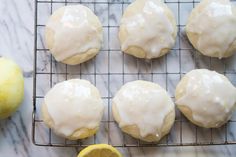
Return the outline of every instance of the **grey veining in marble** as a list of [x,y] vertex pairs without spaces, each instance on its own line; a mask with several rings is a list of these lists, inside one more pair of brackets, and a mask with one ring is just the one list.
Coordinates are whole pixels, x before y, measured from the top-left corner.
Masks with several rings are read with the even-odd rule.
[[[193,50],[187,39],[184,30],[182,26],[179,33],[180,39],[177,39],[176,45],[172,51],[166,56],[152,61],[146,61],[123,54],[120,51],[117,35],[117,29],[123,10],[127,5],[110,4],[108,13],[108,5],[104,3],[95,5],[88,3],[86,5],[92,9],[98,15],[104,26],[110,25],[110,29],[104,27],[104,41],[102,49],[97,57],[86,63],[76,66],[66,66],[53,60],[52,67],[50,63],[51,57],[48,51],[43,50],[45,46],[43,32],[44,34],[44,27],[39,27],[37,32],[38,38],[37,47],[42,50],[37,52],[37,72],[42,74],[37,74],[37,96],[43,96],[50,88],[50,86],[66,79],[64,74],[58,75],[52,75],[52,84],[50,82],[50,76],[45,74],[50,72],[51,68],[53,73],[70,73],[67,79],[76,78],[88,79],[98,87],[104,100],[104,104],[108,104],[107,97],[112,97],[123,83],[138,79],[150,80],[158,83],[162,86],[167,89],[171,96],[173,96],[175,87],[180,78],[180,73],[185,73],[195,68],[206,68],[213,69],[221,73],[228,72],[227,76],[236,86],[236,75],[232,73],[236,72],[236,55],[230,58],[224,60],[212,59],[203,56]],[[32,94],[33,88],[32,84],[33,62],[33,41],[34,0],[0,0],[0,56],[4,56],[12,59],[18,63],[23,70],[25,78],[25,99],[18,111],[9,119],[0,121],[0,157],[40,157],[44,156],[51,157],[75,157],[77,153],[77,149],[73,148],[59,148],[39,147],[32,145],[31,136]],[[176,156],[235,156],[236,152],[235,146],[206,146],[204,147],[170,147],[148,148],[124,148],[118,149],[123,153],[125,157],[133,156],[137,157]],[[109,137],[112,144],[122,144],[123,137],[116,124],[112,123],[110,127],[112,134],[108,137],[106,124],[102,124],[96,140],[101,143],[106,143]],[[180,7],[178,25],[184,25],[187,17],[193,6],[192,3],[168,3],[168,5],[173,11],[178,20],[178,7]],[[40,3],[38,7],[38,24],[44,25],[50,14],[50,4]],[[184,142],[195,142],[195,126],[186,121],[183,125]],[[37,127],[36,137],[39,142],[48,142],[48,130],[41,122]],[[179,142],[179,123],[175,123],[169,138],[170,142]],[[198,129],[198,140],[205,142],[209,137],[209,131],[205,129]],[[236,124],[228,126],[229,140],[236,140],[235,137]],[[223,138],[220,130],[216,128],[213,132],[214,140],[219,141]],[[37,104],[38,110],[36,118],[40,118],[40,105],[43,99],[37,99]],[[125,134],[125,142],[130,144],[137,142]],[[55,142],[64,142],[64,140],[52,134],[52,140]],[[108,106],[104,115],[103,120],[112,119],[112,116],[108,117]],[[60,3],[53,4],[52,11],[64,5]],[[82,142],[89,144],[94,142],[92,138]],[[84,2],[93,2],[93,0],[81,0]],[[169,2],[176,2],[179,0],[165,0]],[[180,0],[187,2],[192,2],[192,0]],[[80,0],[68,0],[68,2],[72,1],[77,2]],[[96,0],[101,2],[105,2],[108,0]],[[231,118],[236,120],[236,114]],[[107,76],[108,71],[113,75]],[[180,115],[177,110],[177,119]],[[111,0],[117,2],[122,0]],[[179,52],[180,46],[183,50]],[[115,50],[109,52],[108,49]],[[94,73],[98,74],[96,76],[92,75]],[[126,73],[123,78],[122,73]],[[170,74],[161,74],[166,72]],[[124,0],[128,2],[132,0]],[[151,72],[155,73],[153,76]],[[104,75],[99,74],[104,73]]]

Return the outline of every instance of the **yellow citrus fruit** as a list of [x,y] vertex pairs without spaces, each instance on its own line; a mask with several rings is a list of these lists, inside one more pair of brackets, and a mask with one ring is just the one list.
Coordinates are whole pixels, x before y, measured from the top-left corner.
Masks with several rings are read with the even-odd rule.
[[8,117],[14,113],[16,111],[23,100],[24,94],[24,80],[22,72],[20,68],[17,64],[10,60],[2,57],[0,57],[0,119],[3,119]]
[[96,145],[91,145],[87,147],[80,152],[77,157],[122,157],[122,156],[119,151],[115,148],[109,145],[105,144],[94,144]]

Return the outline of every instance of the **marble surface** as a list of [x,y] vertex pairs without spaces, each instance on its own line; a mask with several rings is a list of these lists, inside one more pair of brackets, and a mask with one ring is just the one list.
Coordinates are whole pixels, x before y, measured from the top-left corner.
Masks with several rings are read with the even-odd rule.
[[[87,79],[94,83],[101,92],[105,104],[109,104],[109,100],[123,83],[131,80],[140,79],[148,80],[156,82],[167,89],[172,96],[177,82],[178,82],[181,74],[195,68],[207,68],[216,70],[221,73],[225,72],[229,79],[236,85],[236,55],[228,59],[222,61],[201,56],[199,53],[195,52],[187,41],[184,32],[184,27],[180,27],[180,38],[177,40],[175,48],[165,57],[152,61],[137,60],[130,56],[122,54],[119,50],[119,44],[116,37],[117,29],[122,12],[126,5],[111,4],[108,12],[108,4],[101,4],[94,6],[89,3],[86,4],[94,10],[101,20],[104,26],[113,26],[109,28],[104,27],[104,42],[102,50],[96,58],[80,66],[67,66],[54,61],[50,64],[51,57],[45,49],[43,34],[43,27],[38,29],[38,41],[37,46],[42,51],[38,51],[37,68],[38,75],[37,78],[37,95],[42,96],[49,90],[50,86],[60,81],[71,78],[82,78]],[[32,76],[33,72],[33,52],[34,30],[33,26],[34,18],[34,0],[0,0],[0,56],[11,58],[19,64],[24,72],[25,82],[25,99],[18,111],[10,118],[0,121],[0,157],[39,157],[43,156],[54,157],[75,157],[78,150],[75,148],[61,148],[39,147],[32,144],[31,131],[32,102],[33,80]],[[133,156],[138,157],[175,156],[235,156],[236,152],[236,146],[229,146],[170,147],[148,148],[121,148],[120,150],[125,157]],[[193,3],[167,3],[175,14],[179,25],[184,25],[188,14],[193,7]],[[44,24],[50,14],[50,4],[40,3],[39,9],[38,24]],[[194,132],[195,127],[187,122],[184,126],[184,137],[187,137],[184,142],[190,142],[195,139]],[[39,128],[36,136],[38,141],[43,143],[48,142],[46,128],[42,129]],[[99,133],[98,138],[98,142],[105,142],[108,138],[106,134],[106,125]],[[171,133],[170,142],[178,142],[177,129],[179,124],[176,124]],[[199,140],[205,141],[208,137],[209,130],[199,129]],[[230,125],[229,132],[229,139],[235,140],[235,135],[236,125]],[[217,137],[215,140],[222,140],[219,132],[216,129],[213,134]],[[119,137],[114,135],[111,141],[117,144],[116,137],[119,143]],[[51,77],[47,74],[52,70],[53,73],[62,73],[59,75],[56,74]],[[53,5],[53,10],[63,5],[58,3]],[[108,117],[106,112],[104,116],[104,121],[113,117]],[[61,142],[60,138],[54,137],[55,142]],[[93,0],[83,0],[83,2],[90,2]],[[66,72],[71,74],[67,76],[63,75]],[[178,0],[167,0],[170,2],[175,2]],[[183,1],[192,2],[192,0],[180,0]],[[37,118],[40,118],[40,113],[37,113]],[[40,106],[40,99],[36,102]],[[76,2],[80,0],[67,0]],[[231,118],[236,120],[236,115]],[[134,142],[127,137],[128,141]],[[107,0],[96,0],[102,2]],[[178,17],[178,6],[180,15]],[[178,51],[181,46],[181,53]],[[177,118],[180,116],[177,112]],[[88,140],[83,142],[92,142]],[[112,49],[109,53],[108,49]],[[96,72],[96,76],[92,75]],[[108,76],[109,71],[111,75]]]

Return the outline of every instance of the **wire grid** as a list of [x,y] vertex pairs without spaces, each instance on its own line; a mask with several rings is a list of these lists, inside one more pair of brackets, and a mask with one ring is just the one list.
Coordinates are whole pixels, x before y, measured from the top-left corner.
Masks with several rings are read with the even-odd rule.
[[[124,10],[131,1],[127,0],[35,0],[35,25],[34,78],[33,103],[34,107],[32,117],[33,117],[32,126],[32,137],[34,145],[43,146],[70,147],[82,147],[97,143],[107,143],[117,147],[147,147],[170,146],[187,146],[210,145],[215,145],[236,144],[236,118],[235,114],[228,123],[219,129],[208,129],[200,128],[192,124],[176,110],[176,116],[175,123],[169,135],[165,136],[159,143],[147,143],[133,138],[121,132],[111,115],[111,100],[117,90],[128,81],[140,79],[146,80],[158,83],[165,88],[171,95],[174,101],[174,90],[176,85],[183,75],[190,70],[197,68],[206,68],[215,70],[226,75],[236,86],[236,57],[234,56],[228,59],[220,60],[203,56],[190,46],[187,40],[183,30],[186,21],[182,20],[191,10],[200,1],[188,0],[165,0],[165,2],[175,13],[178,29],[178,33],[176,45],[169,54],[159,59],[155,59],[150,61],[146,61],[132,57],[121,52],[119,48],[119,43],[113,39],[117,34],[119,22],[113,22],[120,20]],[[102,93],[102,98],[106,106],[106,111],[102,121],[99,132],[94,136],[85,140],[71,141],[56,136],[51,130],[46,127],[41,118],[40,111],[41,105],[45,94],[55,83],[72,78],[81,78],[90,80]],[[98,56],[90,61],[77,66],[72,66],[66,65],[56,62],[52,56],[44,46],[43,32],[46,20],[55,9],[64,5],[73,5],[76,4],[82,4],[91,8],[102,20],[104,31],[105,44]],[[119,10],[119,16],[114,14],[114,10]],[[97,10],[103,11],[99,16]],[[187,6],[191,9],[186,9],[182,6]],[[45,12],[50,13],[44,17]],[[39,19],[44,18],[44,21]]]

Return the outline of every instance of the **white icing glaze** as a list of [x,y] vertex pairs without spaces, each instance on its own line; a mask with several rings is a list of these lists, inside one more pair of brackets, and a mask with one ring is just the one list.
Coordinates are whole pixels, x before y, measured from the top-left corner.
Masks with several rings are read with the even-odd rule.
[[54,123],[54,129],[59,133],[65,136],[69,136],[73,133],[78,129],[84,128],[93,129],[98,127],[103,114],[104,106],[101,98],[97,89],[90,82],[83,80],[75,79],[65,81],[57,84],[47,93],[44,100],[49,114],[52,119]]
[[115,104],[119,115],[120,115],[121,120],[119,124],[121,128],[125,126],[132,125],[136,125],[140,129],[140,133],[142,137],[144,137],[150,134],[153,134],[161,137],[160,132],[164,124],[163,123],[165,118],[170,112],[174,110],[174,105],[171,99],[165,90],[156,84],[150,82],[144,81],[134,81],[126,84],[120,89],[116,95],[113,100],[113,105]]
[[[130,46],[136,46],[142,48],[147,54],[146,58],[152,58],[159,57],[160,55],[161,50],[166,48],[170,48],[174,46],[175,40],[173,36],[174,32],[174,27],[170,20],[167,16],[164,9],[168,9],[163,3],[157,0],[146,0],[145,4],[142,8],[142,10],[139,9],[137,13],[131,16],[127,17],[123,17],[121,21],[121,26],[124,26],[127,32],[127,37],[121,46],[123,51],[124,51]],[[133,3],[139,3],[139,1],[138,0]],[[131,5],[130,7],[135,7]]]
[[[218,58],[222,58],[230,46],[236,39],[236,16],[235,11],[233,14],[233,8],[229,0],[203,0],[197,7],[193,9],[193,13],[195,14],[189,21],[186,27],[189,32],[195,33],[199,35],[199,37],[197,40],[197,49],[205,54],[211,54],[217,52],[218,54]],[[201,8],[202,10],[199,9]]]
[[[71,6],[66,6],[59,9],[53,14],[59,14],[61,11],[63,14],[60,18],[55,20],[55,18],[50,18],[46,26],[54,32],[54,43],[51,51],[57,61],[62,61],[77,54],[86,52],[90,49],[100,49],[102,40],[102,27],[97,17],[92,12],[89,8],[81,5],[73,5]],[[100,26],[96,26],[90,21],[95,20]]]
[[193,70],[188,73],[183,77],[188,77],[187,85],[183,96],[176,100],[176,104],[180,106],[186,106],[192,110],[192,115],[194,120],[201,123],[204,127],[209,127],[209,125],[215,125],[216,128],[219,124],[219,123],[229,119],[231,115],[234,108],[236,104],[236,89],[223,75],[219,74],[214,71],[210,71],[205,69],[199,69],[197,70]]

